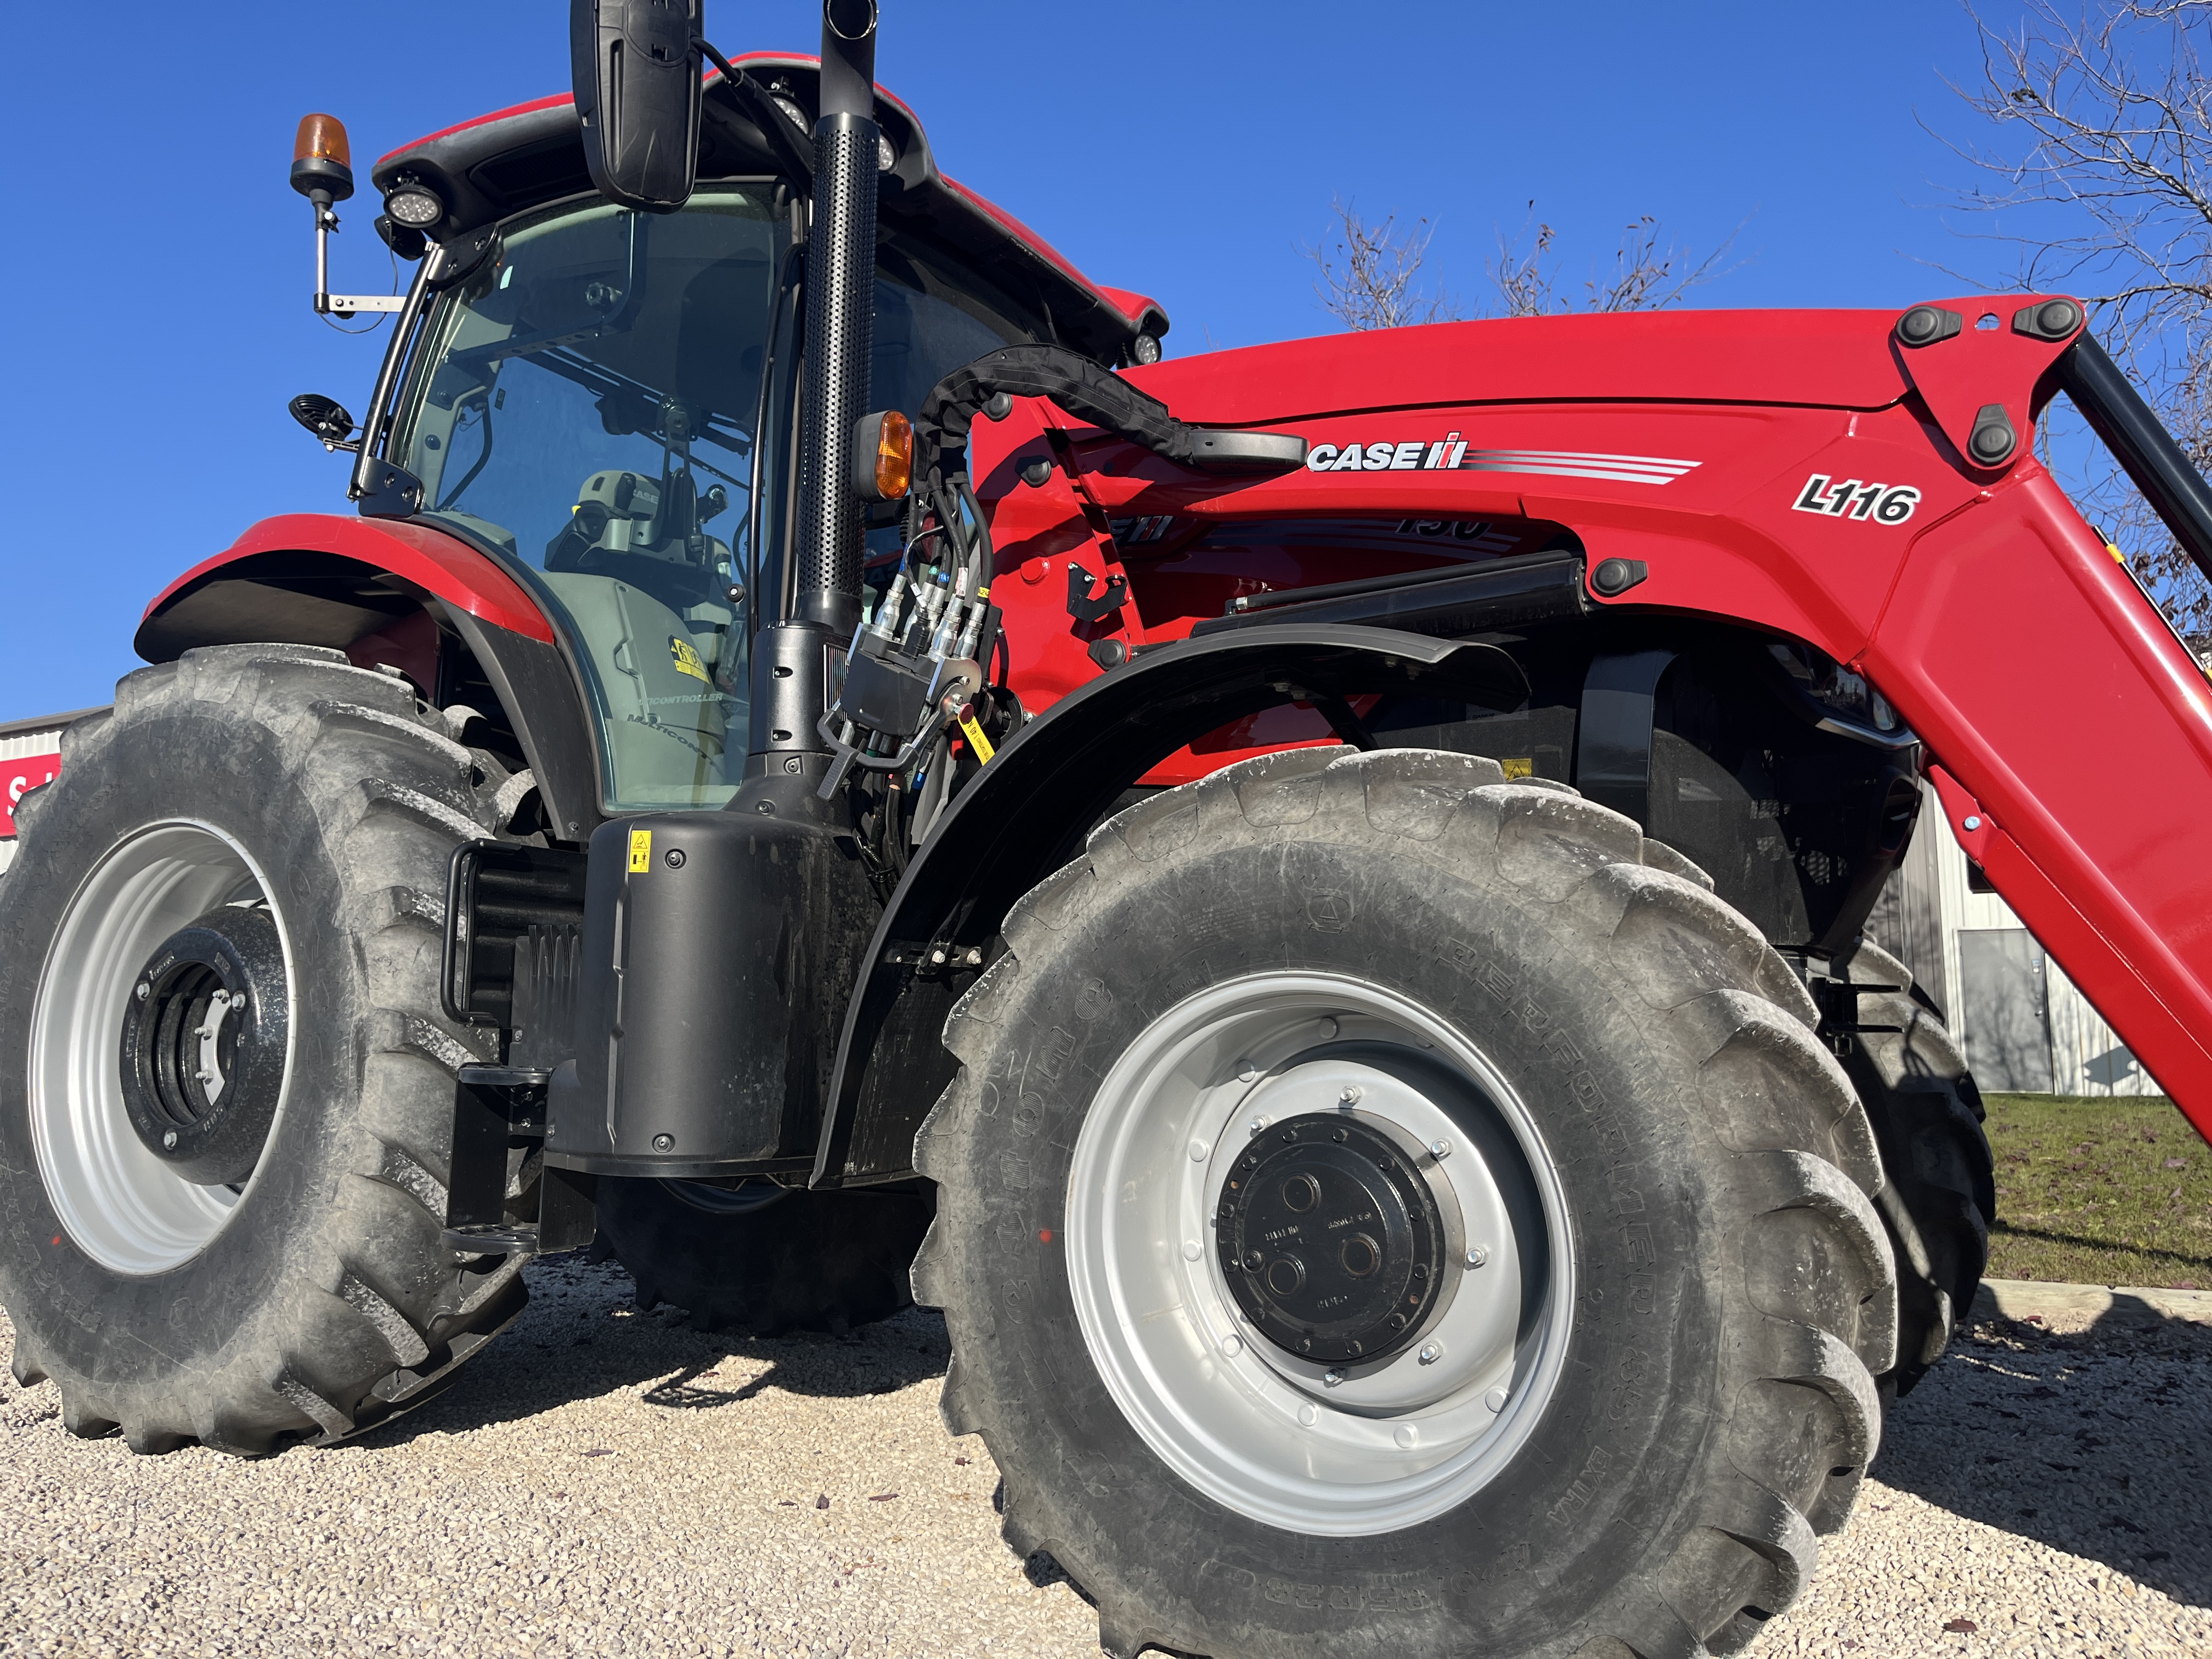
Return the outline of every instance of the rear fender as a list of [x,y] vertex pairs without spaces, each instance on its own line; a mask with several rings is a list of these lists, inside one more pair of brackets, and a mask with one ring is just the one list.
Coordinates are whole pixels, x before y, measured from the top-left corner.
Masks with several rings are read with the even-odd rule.
[[954,1069],[939,1036],[953,1003],[974,981],[1008,911],[1021,896],[1079,853],[1088,833],[1125,791],[1164,757],[1231,720],[1312,694],[1345,697],[1415,689],[1502,710],[1520,707],[1528,690],[1519,666],[1499,648],[1351,625],[1255,626],[1231,634],[1162,646],[1073,692],[1015,736],[959,795],[910,863],[874,935],[847,1012],[812,1180],[824,1188],[902,1176],[910,1170],[914,1133]]
[[601,820],[592,729],[579,684],[553,623],[531,593],[488,553],[441,531],[407,522],[305,514],[274,517],[252,526],[234,544],[173,581],[148,607],[133,643],[148,662],[170,661],[198,645],[258,642],[312,644],[342,649],[363,666],[393,664],[436,696],[437,629],[455,635],[491,687],[538,786],[548,823],[557,839],[585,840]]

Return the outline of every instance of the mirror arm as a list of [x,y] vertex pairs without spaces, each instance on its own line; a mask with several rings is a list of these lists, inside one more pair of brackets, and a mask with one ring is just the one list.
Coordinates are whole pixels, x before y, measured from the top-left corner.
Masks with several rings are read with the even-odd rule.
[[704,39],[696,39],[694,44],[723,76],[720,89],[726,93],[741,114],[754,122],[794,177],[812,183],[814,161],[811,146],[802,139],[786,112],[765,88],[732,64]]

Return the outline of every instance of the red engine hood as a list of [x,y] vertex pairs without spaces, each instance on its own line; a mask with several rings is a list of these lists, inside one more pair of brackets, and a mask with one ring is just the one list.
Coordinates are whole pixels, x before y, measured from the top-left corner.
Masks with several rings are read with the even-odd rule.
[[1334,335],[1212,353],[1126,371],[1131,381],[1168,403],[1178,417],[1201,423],[1263,425],[1348,411],[1488,401],[1694,401],[1876,408],[1895,402],[1911,385],[1889,337],[1898,311],[1778,310],[1650,313],[1505,319]]

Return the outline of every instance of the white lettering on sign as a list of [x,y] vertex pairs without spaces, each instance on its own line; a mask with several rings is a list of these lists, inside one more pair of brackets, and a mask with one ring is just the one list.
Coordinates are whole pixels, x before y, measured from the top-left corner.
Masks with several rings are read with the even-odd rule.
[[59,755],[46,754],[0,763],[0,838],[14,836],[17,832],[14,819],[14,810],[25,794],[52,781],[57,775],[60,763]]

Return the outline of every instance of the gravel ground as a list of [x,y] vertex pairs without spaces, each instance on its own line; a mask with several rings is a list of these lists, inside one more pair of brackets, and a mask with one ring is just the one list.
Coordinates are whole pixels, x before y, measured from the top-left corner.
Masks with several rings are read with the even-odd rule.
[[[1024,1566],[998,1540],[992,1467],[978,1440],[947,1437],[935,1412],[947,1345],[938,1317],[915,1311],[854,1336],[757,1340],[691,1332],[671,1312],[637,1313],[626,1273],[567,1257],[534,1265],[532,1310],[442,1398],[360,1442],[246,1464],[197,1449],[153,1460],[64,1435],[51,1385],[21,1390],[3,1375],[12,1335],[0,1328],[0,1656],[434,1653],[440,1655],[1095,1656],[1096,1623],[1048,1561]],[[2001,1321],[1960,1344],[1902,1409],[1848,1531],[1829,1546],[1811,1594],[1753,1649],[1759,1655],[2179,1656],[2212,1650],[2212,1332],[2191,1324],[2059,1335]]]

